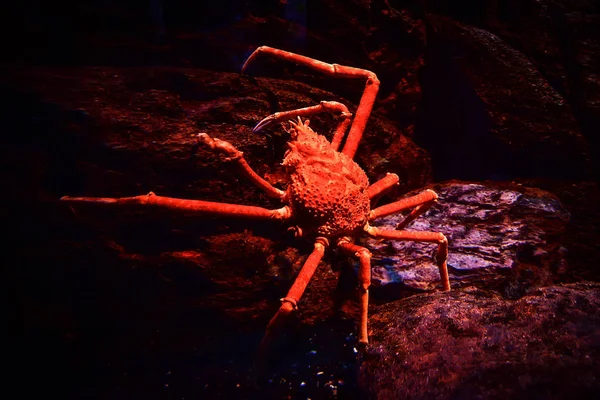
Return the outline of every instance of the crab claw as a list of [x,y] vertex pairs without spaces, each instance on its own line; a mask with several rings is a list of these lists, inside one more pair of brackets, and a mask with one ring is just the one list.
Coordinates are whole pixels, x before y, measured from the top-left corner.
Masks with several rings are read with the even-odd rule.
[[[253,128],[253,132],[257,132],[268,126],[272,125],[274,123],[282,123],[287,118],[292,117],[292,119],[287,121],[289,123],[293,126],[303,125],[308,126],[311,120],[308,119],[302,120],[300,115],[296,115],[296,113],[305,113],[306,109],[301,109],[284,112],[278,112],[271,115],[267,117],[262,120]],[[294,115],[297,119],[297,121],[293,119]]]
[[208,147],[225,156],[224,160],[227,161],[235,160],[239,158],[243,157],[243,153],[236,149],[233,145],[226,141],[216,138],[211,138],[208,134],[204,133],[197,134],[198,142]]
[[262,120],[253,128],[253,132],[255,133],[261,130],[266,127],[271,125],[274,123],[278,122],[279,118],[281,118],[281,113],[277,112],[267,117]]

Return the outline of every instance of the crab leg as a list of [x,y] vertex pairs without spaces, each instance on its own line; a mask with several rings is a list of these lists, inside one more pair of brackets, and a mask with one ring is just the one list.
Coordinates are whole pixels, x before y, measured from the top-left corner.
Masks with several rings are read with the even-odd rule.
[[253,131],[256,132],[274,123],[279,123],[286,122],[299,116],[304,117],[324,112],[338,112],[343,118],[339,123],[334,133],[331,143],[333,149],[337,151],[351,122],[352,113],[349,112],[347,107],[343,104],[335,101],[321,101],[319,105],[312,106],[298,109],[275,113],[265,118],[257,124]]
[[235,217],[265,219],[287,220],[291,218],[291,211],[289,207],[285,206],[279,209],[266,209],[261,207],[195,200],[191,200],[159,196],[151,192],[146,195],[142,195],[133,197],[115,198],[81,197],[76,197],[64,196],[59,200],[70,203],[92,203],[113,206],[139,205],[144,206],[153,206],[158,208],[177,211]]
[[207,133],[199,133],[198,138],[199,142],[209,147],[216,152],[225,155],[225,161],[235,161],[242,172],[253,183],[271,197],[279,199],[283,201],[285,192],[273,186],[268,182],[257,174],[249,165],[243,157],[243,152],[236,149],[233,145],[226,141],[216,138],[211,138]]
[[264,53],[308,67],[319,72],[325,73],[329,76],[351,78],[361,78],[366,79],[366,86],[357,109],[355,118],[350,129],[347,139],[342,152],[352,158],[356,152],[374,103],[379,87],[379,81],[375,73],[368,70],[335,64],[330,64],[308,57],[266,46],[261,46],[252,53],[242,67],[244,73],[248,66],[259,54]]
[[427,211],[432,205],[436,203],[438,196],[434,191],[428,189],[417,195],[402,199],[397,201],[374,209],[370,212],[369,221],[405,210],[414,207],[416,207],[395,229],[402,229],[415,219]]
[[444,291],[450,291],[450,286],[447,266],[448,246],[448,241],[445,235],[439,232],[419,231],[385,230],[367,225],[366,224],[365,230],[368,235],[374,238],[379,238],[395,240],[415,241],[437,243],[438,247],[437,253],[435,258],[438,267],[443,288]]
[[381,194],[399,182],[399,178],[397,174],[393,173],[387,173],[386,176],[368,187],[367,192],[369,199],[372,199]]
[[348,238],[343,238],[338,241],[338,246],[343,252],[358,258],[360,263],[358,274],[360,302],[360,313],[359,334],[358,338],[360,346],[366,346],[368,343],[368,315],[369,293],[369,287],[371,283],[371,254],[366,248],[350,242]]
[[281,299],[282,304],[277,312],[267,325],[266,331],[259,347],[258,353],[253,370],[253,379],[255,382],[263,369],[267,354],[271,343],[280,330],[282,325],[290,314],[297,309],[297,304],[304,292],[318,265],[324,254],[324,252],[329,243],[326,238],[318,237],[315,242],[314,249],[305,262],[299,274],[285,297]]

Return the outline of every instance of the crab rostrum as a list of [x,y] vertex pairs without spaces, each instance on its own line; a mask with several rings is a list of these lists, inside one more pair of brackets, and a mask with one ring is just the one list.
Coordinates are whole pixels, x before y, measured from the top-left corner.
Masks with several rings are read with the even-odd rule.
[[[224,156],[225,160],[236,163],[246,177],[270,196],[279,199],[285,206],[273,210],[252,206],[165,197],[153,194],[122,198],[64,197],[60,200],[72,203],[99,203],[115,205],[136,204],[180,211],[245,218],[285,220],[295,225],[298,233],[314,241],[314,249],[305,262],[300,272],[275,315],[268,324],[265,335],[261,343],[255,367],[255,375],[259,372],[266,357],[269,345],[287,315],[295,310],[327,247],[336,246],[342,252],[359,260],[360,321],[358,338],[362,348],[368,343],[368,292],[371,278],[370,253],[368,249],[354,243],[355,238],[361,234],[383,239],[430,242],[438,245],[436,257],[443,291],[450,290],[446,261],[448,250],[448,241],[442,233],[403,230],[409,223],[429,209],[437,201],[438,195],[430,190],[371,210],[370,202],[398,182],[398,175],[390,173],[371,186],[364,171],[353,160],[379,88],[379,81],[374,73],[367,70],[327,63],[278,49],[262,46],[252,53],[244,65],[243,70],[261,53],[300,64],[330,76],[367,80],[354,120],[345,105],[332,101],[323,101],[314,106],[276,113],[262,120],[253,130],[257,131],[276,123],[290,123],[286,128],[291,137],[283,162],[288,174],[288,185],[285,191],[273,186],[253,171],[243,157],[243,153],[227,142],[202,133],[198,135],[199,142]],[[308,116],[324,112],[338,113],[341,118],[330,142],[309,127]],[[368,225],[373,219],[411,209],[396,230],[385,230]],[[338,151],[343,141],[343,149]]]

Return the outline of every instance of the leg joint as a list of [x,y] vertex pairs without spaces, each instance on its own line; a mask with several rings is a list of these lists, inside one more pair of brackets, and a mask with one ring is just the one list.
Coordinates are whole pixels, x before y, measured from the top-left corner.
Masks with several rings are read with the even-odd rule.
[[366,248],[362,248],[355,253],[356,256],[362,259],[363,258],[367,259],[367,261],[371,259],[372,255],[372,253]]
[[285,220],[290,219],[292,214],[291,209],[288,205],[278,209],[272,210],[272,218],[279,220]]
[[375,85],[379,86],[380,82],[375,73],[368,71],[369,73],[367,77],[367,85]]
[[[377,232],[377,228],[370,226],[368,222],[364,225],[363,229],[366,234],[372,237],[376,237]],[[373,211],[370,212],[373,213]]]
[[439,197],[437,193],[434,191],[430,189],[427,189],[425,192],[429,193],[432,197],[432,200],[437,201]]
[[352,243],[352,239],[349,237],[342,237],[338,239],[337,244],[338,247],[342,245],[349,244],[347,243]]
[[335,101],[321,101],[320,104],[323,108],[331,110],[340,112],[343,116],[352,116],[352,113],[350,113],[347,107],[347,106],[342,103]]
[[442,233],[439,233],[440,239],[438,241],[439,244],[442,245],[448,245],[448,240],[446,236]]
[[294,298],[288,297],[284,297],[286,298],[282,298],[279,300],[283,303],[287,303],[291,304],[293,310],[297,310],[298,309],[297,302]]
[[156,195],[154,192],[150,191],[146,196],[138,196],[137,198],[139,199],[139,203],[144,204],[152,204],[153,200],[155,200]]
[[325,237],[317,237],[315,240],[315,248],[320,247],[323,252],[327,247],[328,247],[330,243],[328,239]]

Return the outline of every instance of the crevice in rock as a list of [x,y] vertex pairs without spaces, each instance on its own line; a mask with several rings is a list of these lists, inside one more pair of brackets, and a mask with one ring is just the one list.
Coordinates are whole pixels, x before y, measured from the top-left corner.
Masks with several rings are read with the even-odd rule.
[[599,159],[600,137],[597,133],[600,129],[600,118],[587,106],[584,74],[583,67],[577,59],[580,48],[579,40],[573,26],[569,26],[568,18],[576,16],[585,20],[585,15],[580,13],[566,14],[564,9],[552,4],[548,6],[549,13],[553,21],[554,35],[556,36],[563,58],[564,66],[567,73],[566,80],[568,89],[564,96],[571,107],[583,135],[589,143],[592,154],[593,166],[596,180],[600,178],[600,163]]
[[[502,162],[503,146],[493,135],[491,130],[492,124],[484,104],[476,93],[460,66],[460,60],[453,56],[452,48],[428,26],[429,43],[426,63],[419,72],[419,79],[423,97],[417,109],[417,123],[415,129],[415,140],[417,144],[429,151],[432,157],[434,180],[459,179],[466,180],[509,179],[513,176],[512,169],[505,153],[506,162]],[[504,166],[501,171],[494,166]]]

